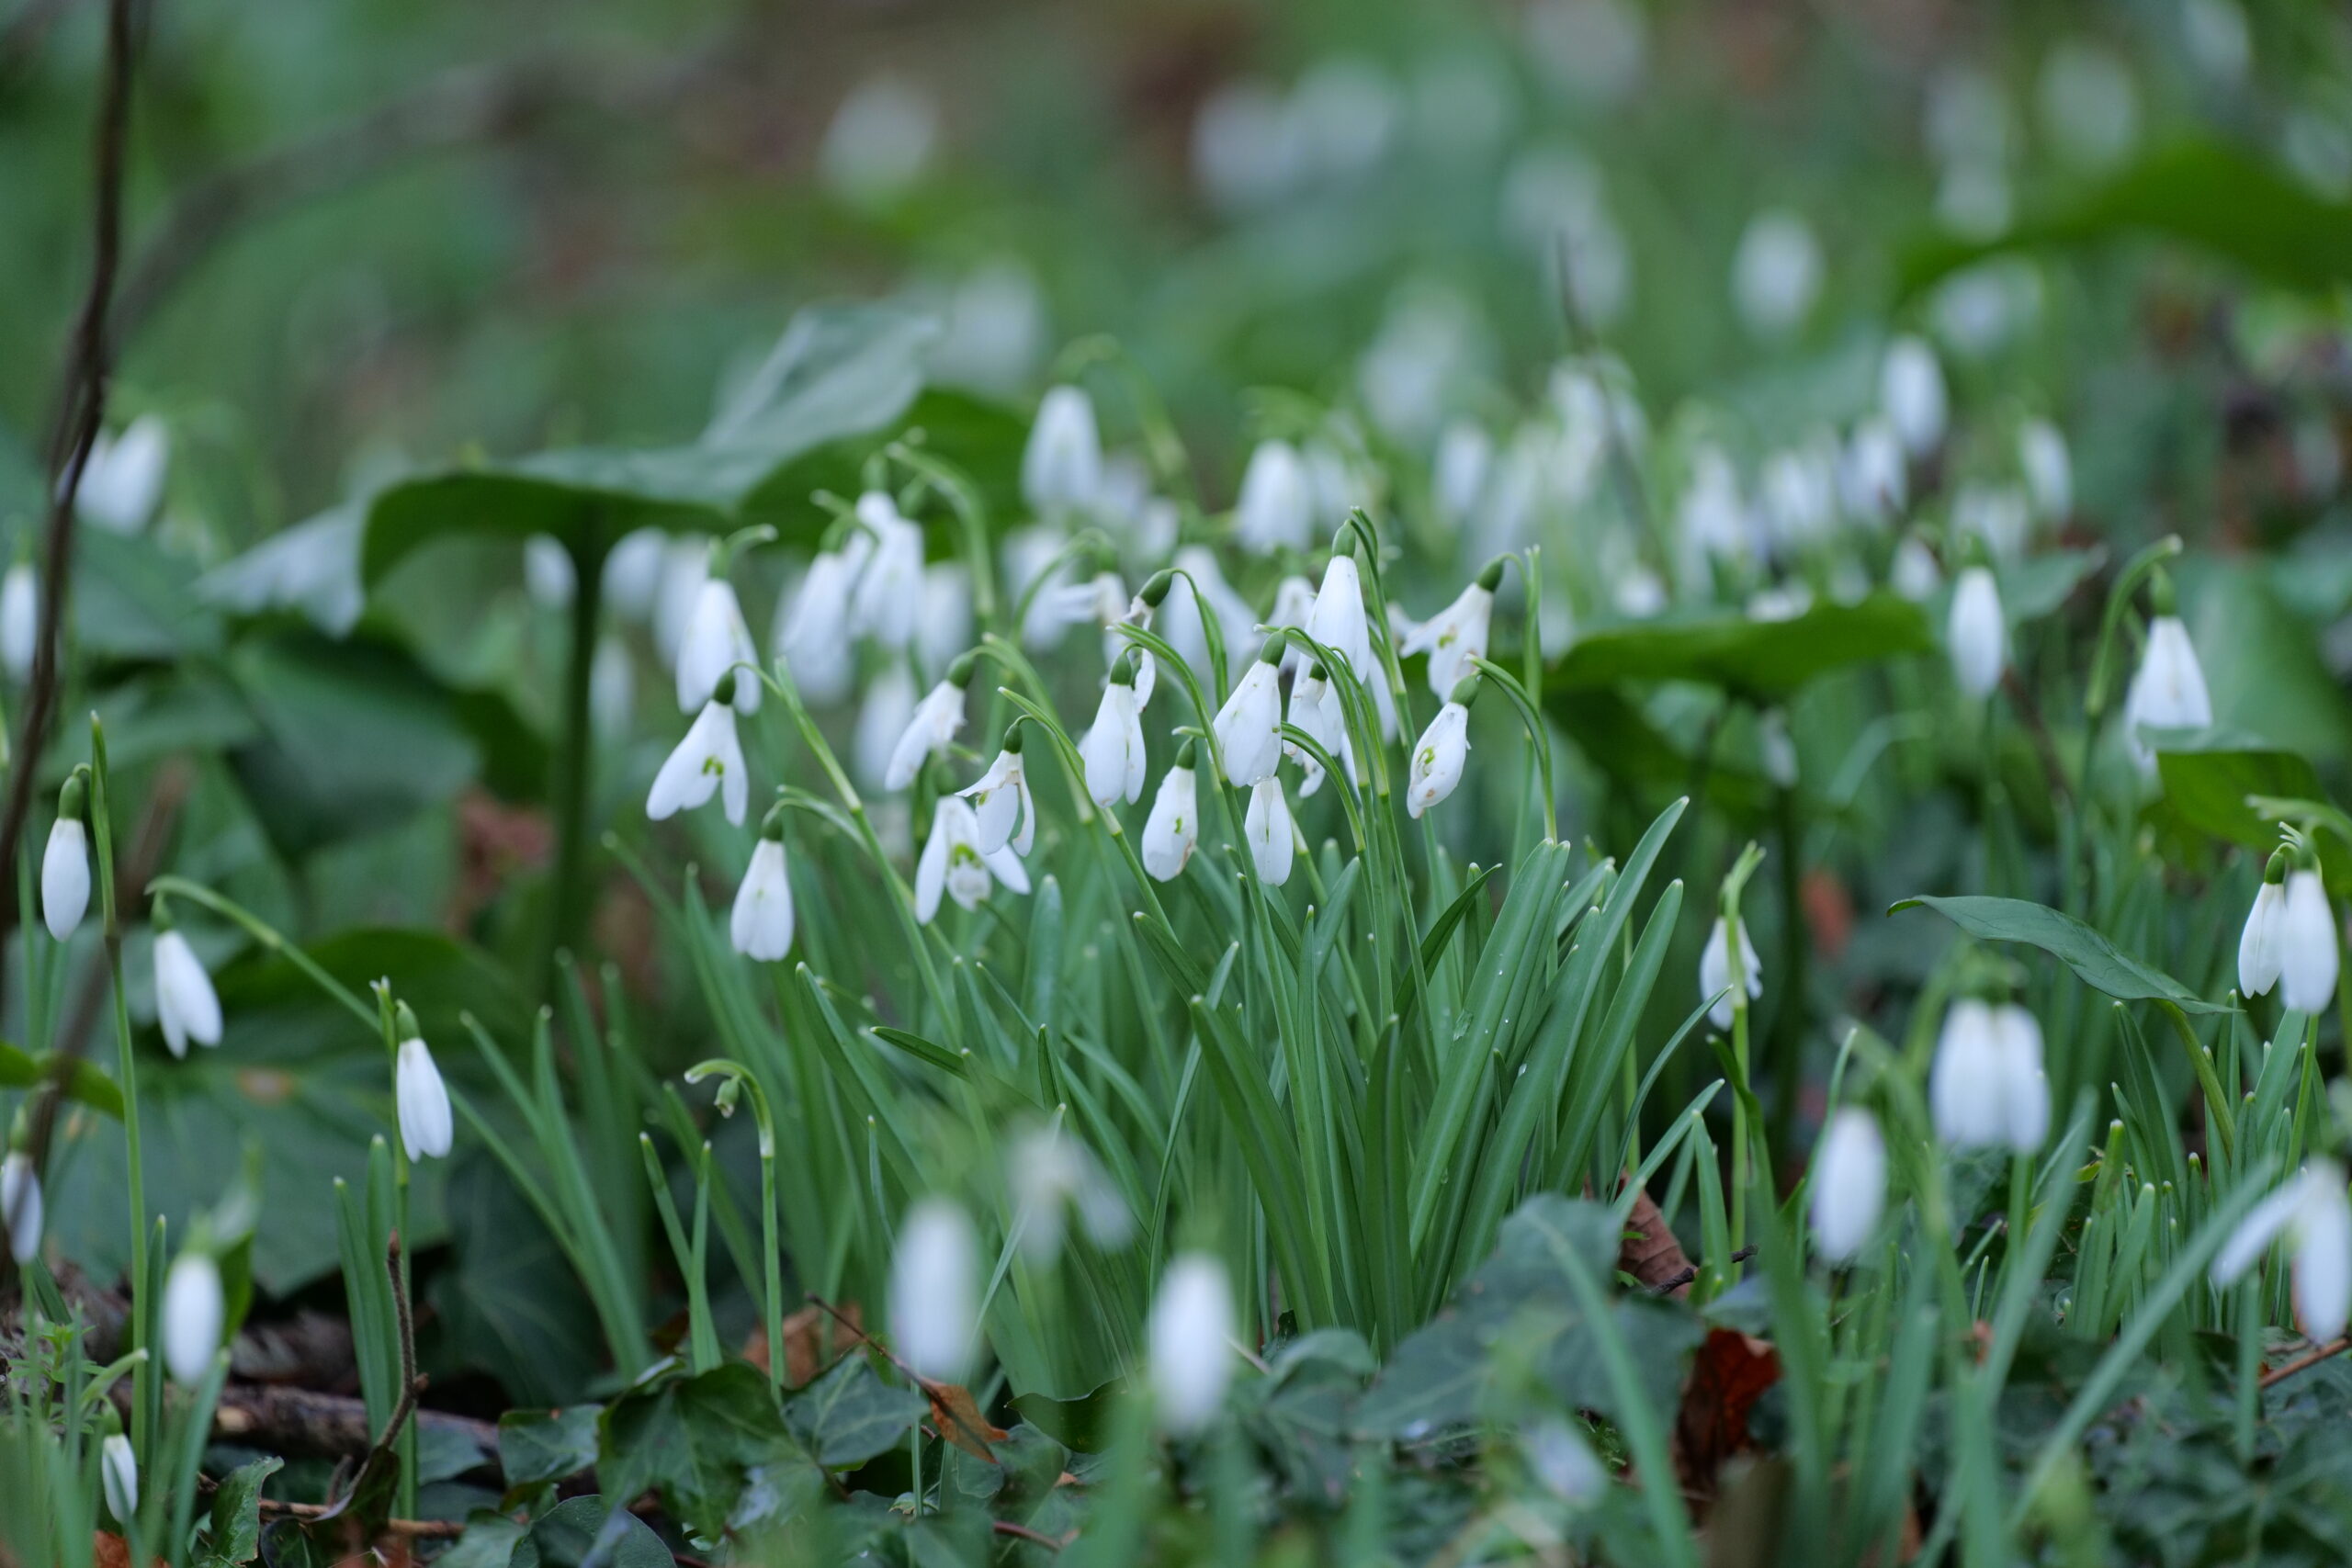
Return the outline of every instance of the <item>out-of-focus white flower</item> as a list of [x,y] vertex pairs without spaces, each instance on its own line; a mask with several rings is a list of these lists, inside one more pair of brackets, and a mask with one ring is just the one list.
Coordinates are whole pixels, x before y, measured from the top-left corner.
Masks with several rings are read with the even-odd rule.
[[1521,1437],[1521,1448],[1532,1474],[1552,1494],[1573,1507],[1584,1508],[1601,1499],[1610,1478],[1585,1438],[1566,1420],[1551,1416],[1532,1426]]
[[1312,499],[1312,522],[1327,531],[1343,525],[1360,497],[1363,482],[1348,458],[1329,441],[1317,440],[1307,445],[1301,453],[1307,470]]
[[2276,1191],[2256,1203],[2213,1259],[2211,1273],[2214,1283],[2226,1289],[2251,1269],[2283,1232],[2293,1249],[2292,1299],[2299,1325],[2312,1341],[2325,1346],[2342,1336],[2352,1314],[2352,1201],[2347,1201],[2345,1171],[2332,1159],[2315,1160]]
[[1941,581],[1941,574],[1932,552],[1916,535],[1906,535],[1896,546],[1890,564],[1890,583],[1898,594],[1916,603],[1922,603],[1933,595]]
[[1018,1218],[1020,1249],[1035,1264],[1048,1265],[1060,1254],[1069,1210],[1075,1205],[1084,1233],[1095,1246],[1107,1248],[1123,1246],[1134,1233],[1134,1218],[1117,1190],[1088,1146],[1057,1123],[1034,1124],[1017,1134],[1008,1146],[1006,1177]]
[[1811,1173],[1809,1205],[1816,1249],[1826,1261],[1842,1264],[1856,1256],[1876,1230],[1884,1202],[1887,1165],[1885,1149],[1876,1119],[1864,1110],[1845,1106],[1833,1114],[1823,1130]]
[[2142,661],[2128,688],[2122,720],[2132,751],[2144,772],[2154,770],[2154,753],[2141,733],[2143,728],[2200,729],[2211,726],[2213,716],[2209,692],[2196,650],[2181,620],[2174,615],[2158,615],[2151,619]]
[[689,624],[699,603],[700,591],[709,577],[709,543],[697,536],[666,539],[653,596],[651,626],[656,650],[663,662],[675,666]]
[[1872,525],[1884,524],[1901,513],[1907,502],[1907,476],[1904,446],[1890,421],[1874,417],[1856,425],[1844,448],[1838,470],[1838,486],[1844,510],[1849,516]]
[[1728,457],[1719,447],[1703,446],[1692,457],[1690,478],[1678,506],[1681,547],[1681,570],[1694,583],[1704,584],[1710,558],[1744,558],[1753,554],[1754,543],[1737,471]]
[[1118,799],[1131,803],[1139,798],[1146,772],[1146,747],[1128,661],[1123,659],[1112,671],[1094,719],[1080,747],[1089,793],[1098,805],[1107,807]]
[[[1700,955],[1699,987],[1702,996],[1714,998],[1708,1014],[1716,1029],[1730,1029],[1740,1003],[1731,972],[1731,943],[1734,923],[1719,916]],[[1737,926],[1741,968],[1748,1003],[1760,998],[1763,989],[1760,963],[1742,923]]]
[[[1342,702],[1324,666],[1319,661],[1300,671],[1294,679],[1289,700],[1288,723],[1302,731],[1340,762],[1351,785],[1357,782],[1356,761],[1345,719]],[[1302,797],[1311,797],[1319,787],[1326,773],[1321,762],[1299,745],[1284,739],[1283,750],[1303,768]]]
[[748,807],[748,774],[739,739],[734,709],[726,702],[714,697],[704,708],[658,772],[648,795],[647,813],[650,820],[663,820],[683,809],[697,808],[718,795],[728,820],[740,826]]
[[35,660],[39,637],[40,596],[38,575],[29,562],[19,561],[10,566],[0,581],[0,668],[5,668],[10,678],[21,683],[28,677]]
[[895,791],[910,786],[926,758],[944,753],[964,725],[966,714],[966,688],[973,667],[967,664],[960,671],[954,667],[918,702],[884,769],[884,789]]
[[[1278,581],[1272,605],[1263,624],[1270,629],[1306,628],[1316,600],[1316,586],[1302,576],[1286,575]],[[1286,643],[1279,666],[1284,674],[1294,671],[1306,656],[1303,650]]]
[[1612,578],[1611,589],[1611,604],[1619,615],[1633,620],[1648,619],[1663,613],[1669,604],[1668,589],[1663,580],[1646,565],[1636,562],[1619,570]]
[[1751,333],[1761,337],[1779,337],[1799,327],[1811,311],[1822,284],[1823,260],[1820,243],[1804,220],[1791,211],[1776,209],[1757,214],[1744,231],[1735,256],[1732,283],[1734,300],[1743,322]]
[[1953,530],[1960,536],[1983,539],[1996,560],[2016,560],[2023,554],[2033,519],[2025,491],[2014,486],[1968,483],[1961,486],[1952,502],[1951,513]]
[[969,1370],[978,1337],[978,1244],[968,1218],[958,1203],[932,1196],[916,1202],[902,1218],[889,1282],[889,1321],[898,1356],[920,1377],[943,1382],[959,1381]]
[[1394,85],[1380,67],[1362,59],[1331,56],[1313,64],[1295,85],[1288,109],[1292,135],[1305,173],[1332,182],[1358,176],[1382,161],[1392,141],[1401,109]]
[[1243,474],[1233,513],[1236,542],[1244,549],[1259,554],[1270,554],[1281,547],[1305,549],[1310,541],[1315,502],[1310,474],[1299,451],[1286,441],[1267,440],[1254,447]]
[[445,1084],[425,1041],[413,1036],[401,1043],[396,1054],[395,1089],[397,1119],[406,1156],[412,1161],[447,1156],[453,1144],[452,1110]]
[[853,765],[858,783],[879,792],[884,787],[889,759],[905,729],[919,699],[912,674],[902,660],[894,659],[868,681],[854,728],[852,743]]
[[1799,554],[1826,535],[1836,520],[1838,504],[1838,451],[1834,436],[1825,434],[1802,446],[1775,452],[1766,458],[1759,478],[1760,500],[1775,550],[1786,557]]
[[2129,155],[2139,139],[2140,112],[2137,90],[2126,62],[2106,48],[2083,40],[2068,40],[2054,47],[2045,58],[2036,84],[2037,105],[2046,134],[2065,160],[2083,169],[2110,168]]
[[1148,1333],[1149,1375],[1160,1424],[1173,1434],[1192,1435],[1205,1427],[1221,1408],[1231,1372],[1234,1308],[1224,1265],[1207,1254],[1182,1254],[1170,1262],[1149,1315]]
[[222,1282],[217,1263],[208,1252],[189,1248],[181,1252],[167,1271],[160,1314],[160,1335],[163,1360],[172,1379],[184,1386],[194,1387],[208,1374],[225,1329],[226,1309]]
[[742,715],[758,711],[762,684],[754,672],[735,671],[739,663],[757,668],[758,658],[733,588],[722,579],[710,578],[700,586],[695,606],[683,633],[676,664],[676,687],[680,711],[692,713],[707,704],[723,676],[735,672],[733,706]]
[[823,551],[814,558],[793,592],[781,600],[771,640],[802,697],[810,704],[837,704],[851,693],[854,672],[851,604],[855,583],[873,550],[871,536],[860,531],[852,535],[841,549]]
[[2019,1155],[2037,1152],[2046,1141],[2050,1113],[2048,1083],[2042,1069],[2042,1038],[2037,1021],[2022,1007],[1963,996],[1951,1005],[1939,1037],[1928,1086],[1931,1118],[1938,1135],[1954,1148],[2003,1147]]
[[138,1512],[139,1484],[136,1457],[129,1436],[113,1432],[101,1442],[101,1490],[107,1508],[119,1524],[128,1526]]
[[86,913],[91,887],[86,830],[78,815],[61,815],[52,826],[44,852],[41,872],[42,912],[45,925],[54,940],[62,943],[72,936]]
[[1641,85],[1647,59],[1648,22],[1644,9],[1627,0],[1547,0],[1527,11],[1524,23],[1529,51],[1547,75],[1573,96],[1600,104],[1618,103]]
[[1023,766],[1020,731],[1016,728],[1008,735],[1005,747],[979,780],[958,793],[972,802],[978,829],[978,840],[984,854],[1010,844],[1016,853],[1025,856],[1033,845],[1036,825],[1035,807]]
[[937,915],[943,893],[968,911],[988,896],[992,878],[1015,893],[1027,894],[1030,886],[1020,858],[1007,846],[988,853],[980,850],[977,818],[970,805],[958,795],[941,795],[935,805],[932,833],[918,862],[914,895],[918,920],[927,924]]
[[1413,631],[1399,646],[1399,655],[1428,654],[1428,684],[1432,693],[1442,697],[1449,696],[1462,679],[1473,672],[1472,658],[1483,658],[1487,650],[1494,599],[1493,588],[1499,578],[1499,566],[1490,566],[1461,592],[1453,603]]
[[761,962],[779,962],[786,956],[794,939],[796,917],[780,820],[772,819],[763,830],[732,904],[729,920],[730,942],[736,953]]
[[2310,1016],[2324,1012],[2334,995],[2338,976],[2338,935],[2335,919],[2318,870],[2299,868],[2290,872],[2278,929],[2280,1000],[2287,1010]]
[[628,732],[635,712],[637,672],[628,648],[619,635],[609,632],[600,637],[591,661],[589,710],[593,730],[601,737],[616,737]]
[[43,1233],[45,1213],[42,1187],[27,1153],[12,1150],[0,1159],[0,1228],[6,1231],[11,1257],[19,1267],[28,1263],[38,1255]]
[[1271,646],[1247,670],[1216,716],[1212,726],[1227,781],[1245,787],[1274,773],[1281,758],[1281,698],[1278,664],[1263,657]]
[[534,534],[525,540],[523,555],[524,582],[527,596],[537,604],[558,610],[570,604],[575,590],[575,574],[571,558],[560,541],[546,534]]
[[835,195],[861,206],[883,206],[896,199],[923,176],[938,136],[938,108],[928,94],[903,78],[886,74],[871,77],[855,87],[836,110],[818,152],[818,172],[824,186]]
[[968,569],[962,561],[944,561],[926,565],[922,574],[921,607],[916,643],[925,671],[945,670],[958,653],[972,645],[973,618],[971,580]]
[[1993,574],[1986,567],[1974,566],[1962,570],[1955,584],[1947,626],[1948,649],[1957,682],[1965,694],[1984,698],[1998,686],[2007,661],[2007,636],[2003,607]]
[[1948,425],[1948,397],[1942,369],[1932,348],[1923,339],[1907,334],[1895,338],[1888,346],[1880,370],[1880,406],[1909,456],[1924,458],[1941,444]]
[[1261,82],[1241,82],[1222,86],[1204,102],[1193,126],[1192,156],[1194,175],[1213,203],[1231,212],[1261,208],[1290,189],[1298,178],[1302,164],[1288,104],[1281,92]]
[[2064,520],[2073,510],[2072,462],[2064,437],[2051,422],[2036,418],[2026,421],[2018,429],[2018,456],[2034,518],[2048,525]]
[[902,649],[916,640],[924,599],[923,536],[921,526],[902,517],[889,494],[876,491],[862,494],[855,506],[857,521],[871,538],[871,548],[857,574],[850,603],[851,631],[869,637],[888,649]]
[[2250,998],[2267,994],[2280,978],[2283,960],[2283,925],[2286,903],[2285,887],[2286,865],[2283,856],[2273,860],[2251,906],[2242,934],[2237,960],[2241,996]]
[[1756,622],[1776,622],[1794,619],[1809,610],[1813,602],[1811,591],[1803,581],[1794,580],[1761,588],[1750,596],[1745,606],[1746,617]]
[[1456,421],[1444,427],[1432,461],[1431,491],[1433,505],[1441,521],[1457,526],[1472,514],[1486,488],[1495,457],[1494,440],[1481,425],[1466,421]]
[[1046,300],[1032,272],[1016,259],[1002,258],[984,263],[957,279],[946,301],[944,329],[929,357],[933,373],[944,382],[977,388],[1001,396],[1019,390],[1035,368],[1045,350],[1049,331]]
[[1262,883],[1270,886],[1283,886],[1290,874],[1296,852],[1295,833],[1288,805],[1278,775],[1269,775],[1253,784],[1245,817],[1245,836],[1256,873]]
[[1191,764],[1193,743],[1188,740],[1177,761],[1164,776],[1141,838],[1141,859],[1147,872],[1158,880],[1170,881],[1182,871],[1197,844],[1199,833],[1198,795],[1195,773]]
[[641,622],[652,613],[660,592],[669,537],[662,529],[648,526],[636,529],[622,536],[606,556],[603,577],[603,593],[615,616]]
[[94,438],[74,498],[77,516],[112,533],[130,534],[146,526],[161,501],[168,464],[170,442],[167,427],[154,414],[139,417],[118,436],[110,438],[102,431]]
[[2217,81],[2233,84],[2245,78],[2252,59],[2252,39],[2245,11],[2233,0],[2181,0],[2180,17],[2183,38],[2190,56],[2199,67]]
[[1406,801],[1409,816],[1417,819],[1450,795],[1461,781],[1469,748],[1466,733],[1468,712],[1462,703],[1450,700],[1444,704],[1416,743],[1410,761]]
[[1480,329],[1476,309],[1457,293],[1439,286],[1411,284],[1391,300],[1377,335],[1357,362],[1356,386],[1374,424],[1400,445],[1419,447],[1434,434],[1459,388],[1475,368]]
[[184,935],[173,929],[157,931],[153,952],[154,997],[159,1023],[173,1055],[184,1058],[190,1040],[203,1046],[217,1046],[221,1039],[222,1019],[218,998],[207,971]]
[[1065,384],[1049,389],[1042,400],[1023,457],[1022,476],[1023,494],[1034,513],[1044,518],[1088,510],[1095,503],[1102,482],[1103,459],[1094,406],[1083,388]]

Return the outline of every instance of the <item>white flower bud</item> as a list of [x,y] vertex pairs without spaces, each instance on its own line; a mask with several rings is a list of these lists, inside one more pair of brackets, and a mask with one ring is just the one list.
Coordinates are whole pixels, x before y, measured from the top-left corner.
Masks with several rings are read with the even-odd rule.
[[173,1055],[185,1058],[189,1040],[205,1046],[217,1046],[221,1039],[222,1019],[218,999],[209,976],[186,938],[176,929],[158,932],[153,944],[154,995],[159,1023]]
[[1287,883],[1296,854],[1295,828],[1280,780],[1271,774],[1253,784],[1245,817],[1245,836],[1257,875],[1264,885],[1278,887]]
[[729,931],[731,945],[737,953],[761,962],[780,962],[790,950],[795,931],[795,913],[784,845],[779,838],[763,837],[757,844],[730,910]]
[[1051,388],[1042,399],[1022,460],[1023,496],[1035,513],[1043,517],[1088,508],[1095,502],[1102,482],[1102,457],[1094,408],[1082,388],[1067,385]]
[[13,680],[21,682],[29,676],[38,646],[40,604],[38,577],[31,564],[21,561],[10,566],[0,579],[0,665]]
[[1311,477],[1297,449],[1285,441],[1269,440],[1254,448],[1245,468],[1234,511],[1235,541],[1244,549],[1262,556],[1283,547],[1304,549],[1310,542],[1314,500]]
[[1835,1112],[1823,1131],[1811,1172],[1809,1205],[1816,1248],[1826,1261],[1842,1264],[1857,1255],[1876,1230],[1883,1206],[1886,1182],[1886,1154],[1877,1121],[1868,1111],[1848,1106]]
[[2042,1068],[2042,1043],[2038,1022],[2021,1007],[1964,997],[1952,1002],[1940,1035],[1929,1081],[1929,1108],[1937,1134],[1954,1148],[2005,1147],[2018,1155],[2037,1152],[2048,1137],[2049,1088]]
[[894,792],[910,786],[926,758],[944,752],[963,726],[966,715],[966,692],[963,684],[942,679],[920,701],[892,750],[884,771],[884,789]]
[[1409,816],[1417,819],[1450,795],[1461,781],[1469,748],[1466,737],[1467,709],[1460,703],[1448,700],[1419,738],[1411,755],[1406,800]]
[[1226,1270],[1217,1259],[1203,1254],[1184,1254],[1170,1260],[1149,1315],[1148,1337],[1149,1374],[1159,1421],[1170,1432],[1187,1436],[1202,1430],[1219,1411],[1232,1371],[1235,1314]]
[[2238,969],[2241,996],[2248,998],[2267,994],[2280,977],[2282,963],[2282,939],[2286,897],[2283,879],[2278,882],[2265,881],[2257,890],[2242,933],[2238,957]]
[[1146,744],[1133,687],[1129,682],[1114,679],[1105,686],[1094,721],[1080,745],[1088,794],[1099,806],[1107,807],[1119,799],[1131,803],[1140,796],[1146,771]]
[[2338,976],[2338,950],[2335,919],[2319,872],[2300,868],[2289,874],[2278,931],[2279,987],[2282,1005],[2290,1010],[2310,1016],[2324,1012],[2333,998]]
[[2177,616],[2166,615],[2152,618],[2143,660],[2129,686],[2123,714],[2124,728],[2133,756],[2144,772],[2154,770],[2154,755],[2141,729],[2200,729],[2211,726],[2213,716],[2209,692],[2199,658],[2183,623]]
[[107,1508],[119,1524],[129,1526],[138,1511],[139,1487],[136,1458],[129,1437],[116,1432],[106,1437],[101,1445],[101,1489]]
[[411,1162],[447,1156],[452,1145],[453,1130],[451,1107],[447,1089],[428,1046],[422,1038],[411,1038],[401,1043],[396,1054],[395,1088],[397,1117],[404,1150]]
[[53,939],[61,942],[70,939],[86,913],[91,889],[87,836],[84,824],[77,818],[61,818],[52,825],[44,853],[41,873],[42,909],[44,922]]
[[226,1312],[222,1283],[217,1263],[208,1252],[184,1250],[167,1271],[161,1311],[161,1347],[164,1364],[174,1381],[193,1387],[206,1376],[223,1337]]
[[889,1282],[889,1321],[899,1357],[921,1377],[945,1382],[960,1382],[971,1366],[978,1341],[978,1242],[965,1211],[952,1201],[933,1196],[917,1201],[901,1221]]
[[[1719,1030],[1732,1027],[1737,1005],[1730,970],[1731,923],[1719,916],[1700,957],[1699,986],[1702,996],[1717,998],[1710,1008],[1709,1019]],[[1763,983],[1757,953],[1742,925],[1739,931],[1740,957],[1747,996],[1751,1002],[1762,996]]]
[[1954,586],[1947,629],[1948,648],[1955,677],[1962,691],[1973,697],[1985,697],[1999,685],[2007,660],[2007,637],[2003,607],[1994,576],[1987,567],[1974,566],[1962,571]]
[[1281,760],[1281,698],[1278,665],[1261,660],[1251,662],[1216,715],[1212,726],[1228,781],[1237,785],[1250,785],[1274,773]]
[[722,579],[707,578],[697,590],[694,606],[683,629],[676,666],[676,691],[681,712],[693,713],[708,703],[721,678],[741,662],[754,669],[735,671],[733,706],[743,715],[758,711],[761,685],[755,672],[758,658],[733,588]]
[[11,1257],[21,1266],[28,1263],[38,1255],[43,1233],[45,1210],[41,1184],[28,1155],[20,1151],[11,1151],[0,1159],[0,1227],[6,1231]]
[[2342,1336],[2352,1314],[2352,1201],[2347,1201],[2344,1170],[2331,1159],[2319,1159],[2255,1206],[2214,1258],[2211,1273],[2215,1284],[2227,1288],[2244,1275],[2284,1232],[2293,1249],[2292,1297],[2297,1317],[2306,1336],[2324,1345]]
[[1140,856],[1147,872],[1159,881],[1170,881],[1181,873],[1196,847],[1199,834],[1197,785],[1194,769],[1179,763],[1166,773],[1142,834]]
[[1905,334],[1890,343],[1880,373],[1880,403],[1907,453],[1916,458],[1927,457],[1941,443],[1949,422],[1945,380],[1933,349],[1922,339]]

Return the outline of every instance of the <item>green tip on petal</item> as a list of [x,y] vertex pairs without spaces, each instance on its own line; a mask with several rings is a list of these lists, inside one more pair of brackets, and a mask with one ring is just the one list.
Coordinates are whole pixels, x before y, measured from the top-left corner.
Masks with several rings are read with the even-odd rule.
[[393,1014],[395,1035],[401,1041],[421,1038],[422,1031],[416,1016],[411,1007],[404,1001],[395,1003]]
[[1187,770],[1194,768],[1197,752],[1197,743],[1194,738],[1187,737],[1180,747],[1175,761],[1175,766]]
[[1277,665],[1282,661],[1287,643],[1286,634],[1278,632],[1262,644],[1258,659],[1258,662]]
[[713,688],[712,701],[722,705],[732,705],[735,700],[737,678],[735,670],[730,669],[721,674]]
[[1464,677],[1456,682],[1449,694],[1448,702],[1466,707],[1475,700],[1480,688],[1482,678],[1480,674],[1475,672]]
[[2266,864],[2264,879],[2266,883],[2276,886],[2283,883],[2291,865],[2292,854],[2289,849],[2282,847],[2273,852]]
[[949,684],[967,688],[979,665],[975,652],[967,651],[957,656],[948,668],[945,678]]
[[767,811],[762,819],[761,837],[764,840],[780,842],[784,836],[784,824],[786,807],[780,800]]
[[1020,755],[1024,742],[1023,723],[1018,719],[1007,727],[1001,743],[1001,750],[1004,753],[1016,756]]
[[2159,617],[2169,617],[2177,615],[2177,596],[2170,574],[2160,566],[2152,569],[2149,582],[2149,598],[2152,614]]
[[1496,592],[1498,588],[1510,558],[1498,555],[1483,568],[1476,580],[1478,586],[1490,593]]
[[1109,675],[1110,682],[1114,684],[1132,685],[1136,677],[1136,660],[1132,651],[1123,653],[1113,664]]
[[1313,681],[1329,682],[1329,673],[1324,664],[1318,660],[1310,665],[1309,677]]
[[77,767],[62,786],[59,796],[57,815],[60,820],[83,820],[86,815],[86,767]]

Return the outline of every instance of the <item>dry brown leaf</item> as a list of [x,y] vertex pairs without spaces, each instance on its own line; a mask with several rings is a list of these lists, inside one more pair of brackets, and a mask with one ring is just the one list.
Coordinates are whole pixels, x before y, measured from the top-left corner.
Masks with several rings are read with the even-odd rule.
[[1663,1215],[1645,1189],[1636,1191],[1617,1260],[1617,1269],[1653,1292],[1663,1290],[1678,1297],[1687,1296],[1695,1271],[1690,1261],[1675,1238]]
[[1675,1433],[1675,1462],[1685,1491],[1699,1496],[1712,1495],[1721,1465],[1753,1446],[1747,1421],[1758,1399],[1781,1378],[1781,1363],[1770,1342],[1721,1327],[1711,1329],[1693,1360],[1684,1386]]
[[[810,1304],[785,1318],[782,1326],[786,1350],[786,1382],[797,1389],[807,1384],[857,1345],[857,1336],[820,1307]],[[742,1356],[764,1372],[769,1367],[769,1351],[763,1326],[755,1326],[744,1341]],[[840,1303],[839,1311],[851,1325],[862,1332],[862,1311],[856,1301]]]
[[925,1385],[935,1429],[942,1438],[976,1457],[995,1463],[989,1443],[1005,1439],[1010,1433],[990,1424],[981,1413],[969,1389],[958,1384],[930,1382]]

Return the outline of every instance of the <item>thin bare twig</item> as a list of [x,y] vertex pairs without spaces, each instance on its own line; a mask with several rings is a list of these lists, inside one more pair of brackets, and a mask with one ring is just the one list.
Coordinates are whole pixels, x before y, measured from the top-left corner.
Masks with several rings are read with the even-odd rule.
[[2352,1348],[2352,1336],[2337,1338],[2297,1359],[2263,1374],[2259,1381],[2259,1388],[2266,1390]]
[[881,1355],[906,1378],[922,1389],[935,1411],[945,1411],[955,1419],[955,1424],[984,1450],[989,1447],[985,1434],[975,1430],[950,1401],[943,1397],[943,1391],[955,1386],[925,1377],[899,1358],[882,1342],[872,1336],[816,1293],[810,1292],[807,1298],[865,1345]]
[[1058,1553],[1075,1538],[1075,1532],[1060,1538],[1054,1537],[1012,1521],[998,1519],[990,1522],[994,1533],[1031,1542]]
[[[455,1540],[462,1534],[466,1527],[463,1520],[427,1520],[393,1518],[384,1521],[382,1533],[394,1537],[421,1540]],[[261,1512],[315,1521],[334,1517],[331,1505],[304,1504],[263,1497],[256,1500]]]

